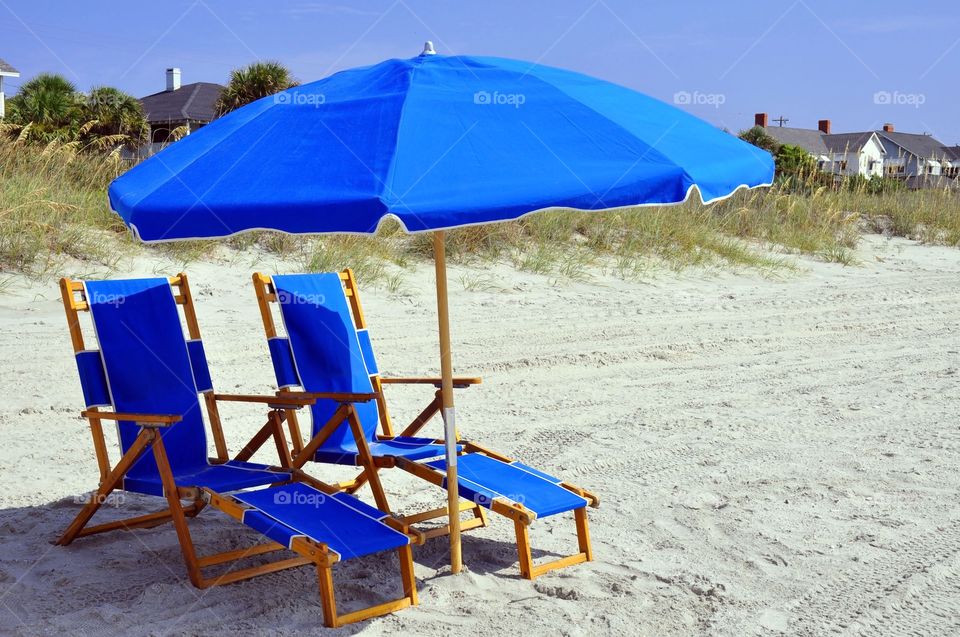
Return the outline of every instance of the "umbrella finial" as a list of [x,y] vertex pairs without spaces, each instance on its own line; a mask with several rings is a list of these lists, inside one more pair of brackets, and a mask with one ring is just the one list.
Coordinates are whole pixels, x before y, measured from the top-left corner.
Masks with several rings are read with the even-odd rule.
[[426,41],[421,55],[425,56],[428,55],[436,55],[436,51],[434,45],[432,41]]

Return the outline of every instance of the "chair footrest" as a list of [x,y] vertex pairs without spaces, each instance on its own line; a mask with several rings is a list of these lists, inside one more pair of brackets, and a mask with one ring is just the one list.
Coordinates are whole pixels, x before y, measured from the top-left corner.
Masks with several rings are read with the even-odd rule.
[[249,507],[243,514],[243,523],[278,543],[289,548],[296,537],[304,537],[327,546],[331,553],[343,560],[397,548],[409,544],[410,540],[408,536],[395,530],[383,522],[386,514],[346,493],[328,495],[304,483],[293,483],[257,490],[233,494],[234,498]]
[[[538,518],[582,508],[588,504],[587,500],[560,485],[561,480],[517,462],[507,463],[480,453],[470,453],[458,457],[458,491],[460,496],[490,509],[494,500],[504,500],[522,505],[535,513]],[[446,472],[446,460],[427,461],[427,466]]]

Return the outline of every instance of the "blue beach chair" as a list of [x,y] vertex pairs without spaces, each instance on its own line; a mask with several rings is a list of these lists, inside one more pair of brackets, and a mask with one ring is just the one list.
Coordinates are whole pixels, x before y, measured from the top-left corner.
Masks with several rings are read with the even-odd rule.
[[[389,510],[377,476],[378,468],[397,467],[445,489],[446,477],[443,440],[416,435],[441,409],[439,378],[384,378],[380,376],[352,272],[267,276],[257,273],[252,276],[281,396],[298,395],[318,398],[310,407],[312,434],[309,443],[302,445],[295,413],[289,415],[294,448],[292,466],[301,467],[308,461],[363,466],[363,472],[355,479],[338,485],[352,494],[369,481],[380,509]],[[459,511],[474,511],[474,518],[464,522],[463,529],[486,525],[485,508],[508,517],[515,522],[521,576],[530,579],[554,569],[592,559],[586,505],[598,506],[598,499],[587,491],[470,442],[458,440],[459,496],[465,500]],[[536,519],[572,511],[575,517],[579,552],[535,566],[531,555],[528,527]],[[389,384],[433,385],[437,390],[431,403],[396,436],[382,387]],[[448,515],[446,507],[402,517],[408,525]],[[350,392],[358,398],[351,403],[327,399],[317,392]],[[476,378],[455,378],[454,387],[463,388],[481,382]],[[286,335],[279,335],[271,307],[278,307]],[[427,537],[450,533],[447,525],[423,533]],[[342,425],[345,416],[353,426]]]
[[[283,569],[313,564],[317,568],[324,624],[333,627],[396,611],[417,603],[410,542],[423,539],[395,518],[292,467],[282,424],[288,414],[315,401],[305,397],[229,395],[214,393],[186,275],[171,278],[81,282],[61,279],[61,290],[87,410],[81,412],[91,426],[100,474],[100,487],[56,543],[66,546],[79,537],[110,531],[152,527],[170,521],[175,527],[191,582],[199,588],[230,583]],[[394,549],[399,553],[403,597],[350,613],[337,615],[331,568],[336,562]],[[247,449],[273,437],[282,466],[274,467],[228,459],[217,404],[224,401],[259,403],[269,410],[267,421]],[[198,557],[186,522],[208,505],[266,536],[268,541],[249,548]],[[87,527],[87,523],[114,489],[165,497],[168,509],[155,513]],[[203,569],[281,550],[291,550],[296,556],[205,577]],[[110,466],[102,423],[115,420],[122,454],[116,465]],[[98,349],[86,349],[80,312],[90,313]],[[199,395],[204,398],[217,456],[210,458]],[[182,308],[190,339],[185,340],[178,306]]]

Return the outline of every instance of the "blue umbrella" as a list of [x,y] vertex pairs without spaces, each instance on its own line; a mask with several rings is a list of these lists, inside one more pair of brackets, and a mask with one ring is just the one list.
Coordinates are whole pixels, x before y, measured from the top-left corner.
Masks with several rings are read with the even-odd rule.
[[[553,207],[596,210],[625,206],[676,204],[698,192],[704,203],[728,197],[739,188],[770,185],[774,170],[771,155],[678,109],[627,88],[569,71],[502,58],[432,55],[429,45],[422,56],[344,71],[257,101],[214,121],[117,178],[109,188],[110,205],[139,238],[146,242],[221,237],[258,228],[294,233],[373,233],[385,218],[395,218],[410,232],[434,231],[441,350],[442,390],[450,485],[456,485],[455,433],[443,229],[515,219],[531,212]],[[449,494],[453,570],[460,568],[457,490],[451,486]]]

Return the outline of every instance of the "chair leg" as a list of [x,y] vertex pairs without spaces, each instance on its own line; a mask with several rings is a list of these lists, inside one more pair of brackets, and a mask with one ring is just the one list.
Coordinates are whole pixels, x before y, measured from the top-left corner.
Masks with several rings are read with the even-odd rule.
[[175,528],[191,582],[198,588],[204,588],[205,584],[198,561],[196,553],[188,527],[178,491],[161,436],[157,435],[153,445],[153,450],[158,470],[171,514],[171,519]]
[[528,527],[520,521],[515,521],[521,577],[531,580],[550,571],[569,566],[593,560],[586,509],[583,507],[574,511],[577,534],[579,552],[572,555],[534,566],[531,552]]
[[288,468],[292,466],[292,459],[289,446],[288,447],[283,427],[283,419],[282,412],[276,410],[270,412],[270,421],[273,425],[273,434],[281,467]]
[[328,564],[318,564],[317,566],[321,603],[324,619],[324,626],[331,628],[335,628],[339,626],[337,616],[335,595],[332,576],[332,567]]
[[578,545],[580,552],[585,555],[586,561],[593,561],[592,546],[590,535],[586,508],[585,508],[576,509],[574,513],[577,531]]
[[335,595],[331,564],[322,562],[317,564],[319,587],[325,627],[336,628],[353,623],[392,613],[419,604],[418,600],[411,547],[407,545],[398,549],[403,597],[341,615],[337,614]]
[[152,430],[144,429],[100,486],[90,501],[83,508],[57,541],[58,545],[68,545],[80,534],[84,527],[104,502],[106,498],[119,484],[129,469],[155,439],[157,434]]
[[303,440],[299,425],[298,418],[294,410],[291,410],[286,413],[286,417],[292,444],[292,455],[295,456],[301,452],[303,448]]
[[517,546],[521,576],[526,579],[533,579],[532,574],[532,558],[529,540],[528,526],[519,521],[514,521],[517,541]]
[[355,410],[351,404],[347,418],[357,446],[361,463],[364,467],[364,472],[369,483],[378,509],[384,512],[390,512],[389,505],[384,491],[365,436]]
[[409,544],[398,549],[398,555],[400,566],[404,597],[410,600],[411,605],[418,605],[418,600],[416,580],[413,567],[412,550]]

